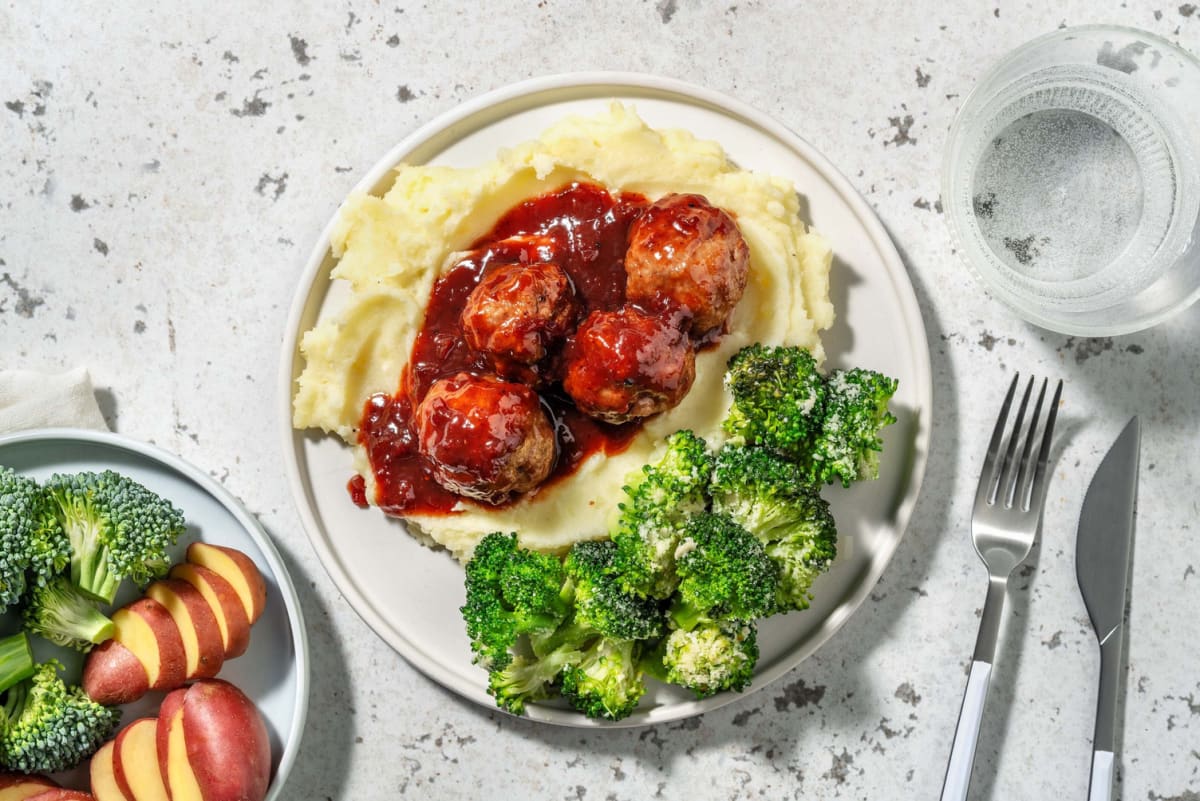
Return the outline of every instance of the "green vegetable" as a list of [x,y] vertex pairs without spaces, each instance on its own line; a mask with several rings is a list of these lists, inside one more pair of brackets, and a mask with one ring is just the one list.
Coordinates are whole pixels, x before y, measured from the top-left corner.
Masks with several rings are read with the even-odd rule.
[[571,588],[566,584],[566,575],[559,558],[519,548],[515,534],[496,533],[485,536],[479,543],[466,567],[466,603],[461,609],[476,662],[488,670],[504,669],[512,659],[511,649],[516,646],[521,635],[554,630],[570,611]]
[[24,632],[17,633],[0,639],[0,693],[34,674],[35,665],[29,640]]
[[795,347],[771,347],[755,344],[738,351],[728,363],[724,381],[734,400],[722,427],[737,441],[768,448],[791,460],[803,463],[814,440],[819,433],[825,396],[825,386],[812,355],[806,349]]
[[56,474],[47,481],[45,487],[70,544],[70,580],[89,596],[105,603],[112,603],[121,581],[127,577],[140,585],[165,574],[170,565],[167,550],[184,530],[183,514],[169,502],[132,479],[111,471],[99,473],[85,472],[70,475]]
[[60,576],[41,586],[32,589],[22,610],[22,619],[25,630],[30,633],[41,636],[57,644],[83,652],[89,651],[93,646],[113,637],[115,633],[115,627],[112,621],[100,611],[96,603],[82,594],[65,576]]
[[807,481],[803,469],[763,448],[728,445],[717,454],[711,489],[714,511],[727,515],[757,538],[776,565],[779,577],[776,595],[776,612],[807,609],[811,599],[811,585],[816,576],[828,569],[836,554],[836,526],[828,505]]
[[27,573],[32,573],[36,584],[43,583],[66,566],[69,556],[68,544],[47,497],[33,479],[19,475],[11,469],[0,466],[0,611],[17,603],[27,586]]
[[519,655],[513,658],[503,667],[491,670],[488,680],[488,691],[496,700],[498,706],[514,714],[524,715],[526,702],[545,699],[553,694],[552,687],[564,670],[582,659],[584,655],[579,651],[563,648],[538,658]]
[[662,664],[654,669],[665,681],[691,689],[700,699],[725,690],[740,691],[750,685],[759,654],[756,639],[756,628],[752,622],[725,621],[721,622],[705,621],[690,630],[679,629],[672,631],[658,650],[657,655]]
[[708,503],[706,490],[712,467],[712,457],[704,440],[684,429],[667,437],[667,450],[659,461],[645,467],[631,478],[625,489],[627,500],[619,505],[619,513],[611,537],[617,546],[615,570],[626,588],[640,595],[662,599],[669,597],[679,582],[675,572],[675,555],[689,517],[706,509]]
[[641,597],[624,589],[614,571],[617,546],[611,542],[580,542],[573,546],[565,561],[565,569],[574,585],[575,622],[592,627],[603,636],[627,640],[655,639],[661,636],[665,627],[663,613],[654,599]]
[[735,354],[724,377],[734,402],[723,425],[730,438],[714,458],[705,441],[686,429],[668,436],[663,456],[630,477],[610,528],[611,541],[577,543],[562,560],[518,548],[515,535],[488,534],[466,567],[467,602],[462,608],[476,662],[489,671],[488,686],[499,707],[520,715],[529,703],[559,694],[588,717],[619,720],[633,713],[645,691],[645,674],[691,689],[700,698],[749,686],[759,655],[755,622],[766,615],[809,608],[814,579],[829,568],[836,555],[837,531],[828,505],[820,494],[821,484],[873,478],[878,474],[879,431],[895,419],[886,408],[897,382],[866,370],[849,370],[822,377],[811,354],[802,348],[753,345]]
[[604,638],[586,652],[578,662],[565,668],[562,674],[562,694],[575,708],[591,718],[602,718],[615,721],[625,718],[635,710],[645,690],[643,671],[639,663],[640,643],[636,641]]
[[870,370],[857,369],[835,371],[823,379],[810,352],[802,348],[753,345],[739,351],[729,361],[724,382],[733,396],[733,405],[723,425],[736,443],[761,446],[800,466],[811,484],[840,482],[847,487],[854,481],[877,478],[882,428],[897,419],[888,411],[888,404],[897,387],[897,381]]
[[121,714],[120,709],[104,707],[91,701],[80,687],[67,687],[58,675],[61,665],[54,659],[38,666],[32,676],[10,688],[3,695],[3,713],[0,717],[0,761],[9,769],[27,773],[53,773],[75,767],[97,750],[114,732]]
[[677,628],[690,630],[705,619],[749,621],[773,612],[778,578],[777,568],[757,539],[727,516],[702,512],[690,520],[676,559],[676,567],[681,580],[669,613]]
[[839,481],[847,488],[853,481],[877,479],[880,452],[882,448],[881,429],[897,420],[888,409],[888,403],[898,386],[896,380],[868,370],[853,369],[831,373],[826,382],[826,398],[822,416],[821,432],[814,442],[810,458],[813,479],[824,484]]

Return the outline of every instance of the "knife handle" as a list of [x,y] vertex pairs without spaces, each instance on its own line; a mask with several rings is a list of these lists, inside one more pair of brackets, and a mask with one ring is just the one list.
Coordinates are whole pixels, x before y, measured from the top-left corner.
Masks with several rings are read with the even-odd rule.
[[1111,801],[1115,766],[1116,710],[1119,697],[1123,645],[1124,626],[1117,626],[1105,636],[1101,642],[1100,678],[1097,697],[1097,709],[1093,741],[1093,758],[1089,789],[1089,801]]
[[976,751],[992,665],[983,661],[973,661],[971,667],[955,734],[949,762],[940,801],[962,801],[966,798]]
[[1111,801],[1115,760],[1114,752],[1096,750],[1093,755],[1088,801]]

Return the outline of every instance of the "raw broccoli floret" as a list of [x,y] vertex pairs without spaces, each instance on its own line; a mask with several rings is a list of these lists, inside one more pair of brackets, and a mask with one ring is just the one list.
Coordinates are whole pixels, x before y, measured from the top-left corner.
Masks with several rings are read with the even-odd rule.
[[752,622],[729,621],[723,622],[706,621],[689,630],[678,629],[671,632],[659,648],[661,665],[656,671],[665,681],[691,689],[700,699],[725,690],[741,691],[751,683],[759,654],[756,638],[756,628]]
[[29,639],[23,631],[0,639],[0,693],[16,684],[32,676],[36,668]]
[[804,469],[764,449],[744,446],[727,446],[717,455],[711,490],[714,511],[727,515],[757,538],[776,565],[779,575],[776,597],[776,612],[807,608],[811,599],[810,589],[813,579],[828,568],[836,554],[836,526],[828,505],[806,479]]
[[504,669],[512,659],[511,649],[516,646],[521,635],[542,631],[553,631],[570,611],[571,589],[560,561],[557,557],[527,550],[518,546],[516,535],[496,532],[485,536],[477,545],[471,560],[466,565],[466,603],[461,609],[476,662],[488,670]]
[[165,574],[170,565],[168,550],[185,528],[183,513],[168,501],[132,479],[110,470],[101,473],[85,472],[71,475],[55,474],[45,483],[46,490],[56,507],[56,513],[70,544],[70,580],[89,596],[105,603],[112,603],[121,581],[127,577],[140,585]]
[[625,489],[627,499],[619,505],[619,514],[612,530],[612,540],[617,544],[616,571],[626,588],[640,595],[661,599],[669,597],[676,587],[675,556],[687,518],[707,507],[706,490],[712,467],[712,457],[705,442],[690,431],[682,430],[667,437],[667,450],[658,462],[646,466],[631,478]]
[[778,580],[777,568],[757,539],[727,516],[702,512],[691,519],[677,553],[676,566],[681,580],[669,613],[677,628],[690,630],[703,620],[752,620],[772,613]]
[[615,721],[627,717],[634,711],[646,689],[643,676],[643,670],[639,662],[641,645],[639,641],[603,638],[587,651],[578,663],[568,666],[562,673],[562,694],[575,708],[591,718],[602,718]]
[[0,755],[6,768],[26,773],[51,773],[73,768],[97,750],[114,732],[121,714],[120,709],[105,707],[93,702],[79,686],[67,687],[58,675],[61,666],[55,659],[39,665],[31,677],[7,690],[4,695],[3,714],[0,718]]
[[43,637],[57,644],[85,652],[90,651],[92,647],[114,636],[115,627],[112,621],[100,611],[96,603],[82,594],[64,575],[53,579],[43,586],[33,588],[28,595],[22,609],[22,622],[26,631]]
[[575,618],[577,622],[591,627],[606,637],[630,640],[658,638],[663,634],[664,617],[657,600],[639,596],[624,589],[614,573],[617,545],[608,541],[594,541],[574,544],[566,559],[564,567],[574,586]]
[[723,425],[734,441],[768,448],[793,461],[803,461],[819,431],[826,387],[810,352],[800,347],[771,347],[755,344],[738,351],[728,362],[724,381],[734,400]]
[[888,409],[888,403],[898,386],[896,380],[869,370],[852,369],[832,373],[826,381],[826,393],[819,436],[815,439],[810,457],[812,477],[816,482],[829,483],[839,481],[847,488],[853,481],[875,479],[878,475],[879,456],[882,448],[881,429],[897,420]]
[[46,495],[34,479],[19,475],[12,469],[0,467],[0,611],[16,603],[27,587],[27,573],[31,573],[35,584],[43,583],[66,566],[69,556],[69,546]]

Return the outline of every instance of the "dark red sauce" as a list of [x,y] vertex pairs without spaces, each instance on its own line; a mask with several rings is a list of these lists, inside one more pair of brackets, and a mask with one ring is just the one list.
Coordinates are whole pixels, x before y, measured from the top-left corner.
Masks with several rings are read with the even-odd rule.
[[[629,226],[649,203],[643,196],[629,193],[612,194],[597,185],[577,183],[521,203],[505,214],[434,286],[409,362],[395,395],[376,394],[365,403],[359,430],[359,441],[366,449],[376,481],[375,503],[387,513],[451,513],[458,503],[475,503],[442,489],[419,453],[413,426],[413,411],[435,380],[461,372],[491,373],[492,361],[466,344],[461,325],[461,313],[468,297],[490,265],[553,261],[569,275],[582,306],[581,318],[594,309],[613,310],[624,304],[625,277],[623,264]],[[558,458],[547,485],[572,474],[583,460],[595,453],[616,454],[625,449],[642,426],[639,422],[611,425],[594,420],[580,413],[551,375],[539,391],[557,434]],[[361,499],[352,480],[349,490],[356,503]],[[358,488],[365,503],[365,489]]]

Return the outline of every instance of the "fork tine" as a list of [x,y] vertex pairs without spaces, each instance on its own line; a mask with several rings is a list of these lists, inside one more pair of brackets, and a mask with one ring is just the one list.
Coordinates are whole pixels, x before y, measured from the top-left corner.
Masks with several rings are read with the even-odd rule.
[[998,470],[998,477],[995,488],[989,493],[992,498],[1004,502],[1006,506],[1010,505],[1011,493],[1011,482],[1014,474],[1015,462],[1014,458],[1034,380],[1032,375],[1027,384],[1020,403],[1015,421],[1008,439],[1002,464]]
[[995,468],[1000,449],[1011,404],[1019,378],[1019,372],[1013,377],[998,415],[997,421],[985,456],[978,488],[976,502],[983,501],[987,503],[991,503],[996,472]]
[[1043,378],[1025,436],[1016,477],[1012,485],[1010,493],[1006,497],[1006,505],[1011,506],[1015,504],[1022,509],[1028,509],[1027,501],[1032,487],[1032,476],[1034,472],[1031,467],[1030,455],[1040,419],[1041,411],[1045,397],[1048,381]]
[[1057,383],[1056,388],[1049,407],[1036,467],[1031,483],[1029,504],[1028,509],[1040,509],[1043,505],[1048,483],[1046,472],[1053,431],[1060,402],[1063,385],[1061,378]]

